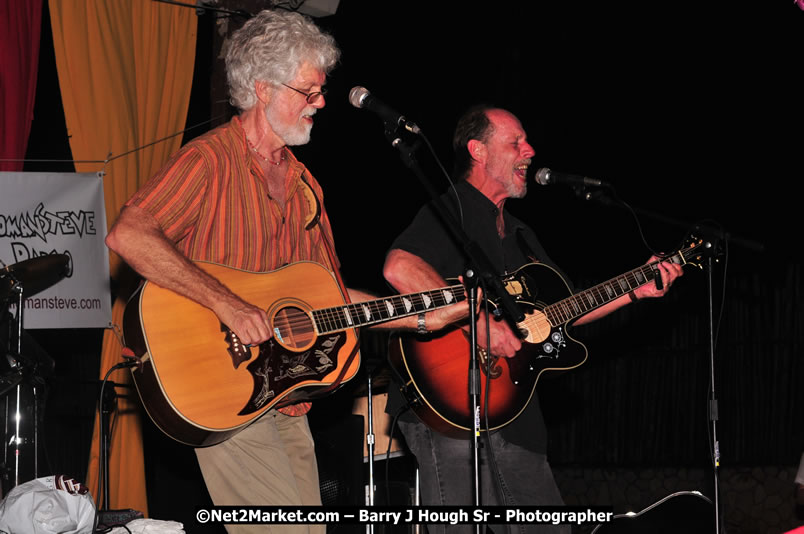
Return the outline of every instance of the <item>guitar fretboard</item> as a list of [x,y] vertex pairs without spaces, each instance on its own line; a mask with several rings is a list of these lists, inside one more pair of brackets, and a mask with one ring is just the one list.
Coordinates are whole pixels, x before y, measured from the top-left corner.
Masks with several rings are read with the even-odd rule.
[[371,301],[353,303],[324,309],[314,310],[312,314],[318,332],[322,334],[345,330],[350,328],[370,325],[437,309],[466,299],[462,284],[423,292],[403,295],[397,295]]
[[[573,295],[565,299],[546,307],[544,311],[551,325],[556,327],[591,311],[654,280],[658,274],[656,269],[659,262],[652,262]],[[692,247],[669,257],[663,260],[684,265],[686,262],[686,256],[697,247]]]

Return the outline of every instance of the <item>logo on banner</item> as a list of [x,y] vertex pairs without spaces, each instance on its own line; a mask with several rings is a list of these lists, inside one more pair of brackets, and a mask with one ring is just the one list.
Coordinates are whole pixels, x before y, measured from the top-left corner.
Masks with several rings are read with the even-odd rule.
[[[94,211],[79,210],[75,211],[48,211],[43,203],[39,203],[33,210],[15,215],[0,213],[0,238],[8,238],[12,240],[9,244],[11,250],[13,263],[17,263],[42,256],[53,254],[66,254],[72,262],[72,254],[70,250],[58,250],[53,247],[47,247],[49,236],[70,236],[80,238],[97,235]],[[34,244],[36,239],[41,241],[42,245]]]

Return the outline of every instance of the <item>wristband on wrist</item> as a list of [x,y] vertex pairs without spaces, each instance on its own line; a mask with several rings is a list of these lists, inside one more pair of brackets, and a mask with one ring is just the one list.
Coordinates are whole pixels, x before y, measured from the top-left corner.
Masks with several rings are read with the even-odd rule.
[[425,312],[424,314],[423,312],[418,314],[417,327],[417,333],[420,334],[427,334],[428,332],[427,327],[426,329]]
[[633,291],[628,293],[629,297],[632,303],[636,303],[639,299],[635,294]]

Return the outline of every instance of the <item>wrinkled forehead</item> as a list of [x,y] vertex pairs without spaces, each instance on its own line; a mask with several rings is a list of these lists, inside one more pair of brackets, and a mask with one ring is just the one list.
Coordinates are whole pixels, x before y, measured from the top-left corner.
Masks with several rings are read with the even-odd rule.
[[505,136],[518,138],[527,136],[521,123],[516,116],[506,111],[496,109],[488,111],[488,117],[494,128],[495,135]]

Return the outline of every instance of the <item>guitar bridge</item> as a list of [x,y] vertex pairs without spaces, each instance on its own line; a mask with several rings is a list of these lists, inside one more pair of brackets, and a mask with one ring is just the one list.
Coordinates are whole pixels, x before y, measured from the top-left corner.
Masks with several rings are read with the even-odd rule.
[[251,358],[251,352],[248,347],[243,344],[235,333],[224,324],[221,321],[220,326],[221,332],[224,332],[224,339],[227,344],[227,350],[232,360],[233,367],[236,369],[244,362]]

